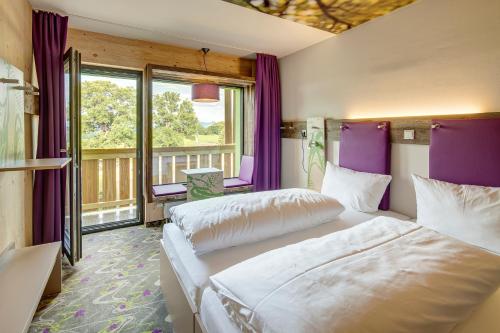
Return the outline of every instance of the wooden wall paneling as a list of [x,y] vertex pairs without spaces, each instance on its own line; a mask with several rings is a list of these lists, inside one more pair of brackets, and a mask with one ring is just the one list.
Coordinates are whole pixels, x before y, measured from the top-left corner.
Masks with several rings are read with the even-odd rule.
[[208,155],[204,154],[206,155],[201,155],[200,158],[200,168],[205,168],[209,167],[209,155]]
[[[224,177],[227,178],[231,177],[231,154],[227,153],[220,154],[223,161],[224,169]],[[239,175],[234,175],[234,177],[237,177]]]
[[158,156],[154,156],[152,159],[152,183],[155,184],[159,184],[160,173],[159,166],[159,158]]
[[197,167],[197,155],[191,155],[190,158],[190,169],[198,168]]
[[[391,143],[428,145],[430,142],[430,135],[432,120],[447,119],[470,119],[493,118],[500,118],[500,112],[492,112],[488,113],[467,114],[453,115],[420,116],[416,117],[384,118],[362,119],[346,119],[342,120],[336,119],[326,119],[327,141],[336,141],[340,140],[340,127],[343,122],[373,122],[390,121],[391,125]],[[281,138],[291,138],[300,139],[300,130],[305,129],[306,121],[282,121]],[[404,130],[414,130],[414,140],[404,140]]]
[[99,176],[98,160],[83,160],[81,168],[82,186],[82,204],[89,204],[98,202],[99,184]]
[[103,178],[103,198],[104,202],[116,201],[117,184],[116,177],[116,159],[115,158],[111,159],[102,159],[103,164],[102,168]]
[[154,64],[153,67],[153,74],[154,78],[178,81],[182,81],[204,83],[208,82],[224,86],[224,85],[244,87],[255,84],[255,77],[251,77],[242,75],[217,72],[201,70],[189,69],[178,67],[165,66]]
[[119,199],[122,200],[129,199],[130,197],[130,159],[119,159],[119,170],[120,174],[119,181]]
[[187,180],[187,176],[181,171],[187,169],[187,156],[183,155],[178,155],[180,156],[175,156],[175,182],[177,183],[182,182],[186,182]]
[[168,183],[172,181],[172,174],[171,157],[167,156],[162,156],[161,165],[162,169],[161,171],[162,179],[161,183],[164,184]]
[[[200,50],[191,49],[152,42],[131,39],[75,29],[68,29],[67,47],[73,47],[82,53],[82,63],[87,63],[143,70],[147,64],[155,64],[197,70],[203,70],[203,58]],[[255,77],[255,61],[215,52],[211,52],[206,56],[207,70],[211,72],[223,73],[251,77]]]
[[[29,246],[32,242],[32,191],[33,181],[32,172],[9,172],[0,174],[0,252],[12,243],[17,247]],[[32,8],[28,0],[0,0],[0,57],[23,71],[25,80],[30,81],[32,74],[32,28],[31,24]],[[25,136],[31,134],[26,132],[30,130],[30,126],[25,126]]]
[[212,154],[212,167],[219,169],[222,169],[221,156],[221,154]]
[[136,158],[133,158],[132,161],[132,198],[136,198],[137,196],[137,162]]
[[306,121],[283,121],[281,125],[281,137],[284,138],[289,138],[300,139],[301,137],[301,131],[307,129],[307,126]]

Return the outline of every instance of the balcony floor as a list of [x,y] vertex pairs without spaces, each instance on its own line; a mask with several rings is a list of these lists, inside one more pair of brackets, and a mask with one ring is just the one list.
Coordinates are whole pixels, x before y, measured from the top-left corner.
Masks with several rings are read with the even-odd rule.
[[82,227],[103,224],[113,222],[129,220],[137,218],[137,211],[135,205],[124,207],[122,207],[111,209],[88,211],[82,213]]

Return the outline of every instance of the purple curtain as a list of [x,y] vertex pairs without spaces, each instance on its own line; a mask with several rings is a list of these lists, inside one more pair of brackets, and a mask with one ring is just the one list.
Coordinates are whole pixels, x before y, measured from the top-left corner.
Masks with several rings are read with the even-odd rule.
[[255,104],[255,121],[254,144],[254,170],[253,179],[255,191],[271,190],[280,188],[281,158],[281,140],[280,136],[281,114],[281,99],[280,84],[278,62],[276,56],[261,54],[257,54],[256,71]]
[[[40,94],[37,158],[54,158],[65,157],[66,153],[60,151],[66,148],[64,77],[64,56],[67,33],[68,18],[54,14],[41,11],[33,11],[32,22],[32,36],[35,62]],[[33,244],[39,244],[57,241],[61,241],[64,224],[65,190],[66,186],[66,170],[61,170],[35,171],[35,180],[33,196]]]

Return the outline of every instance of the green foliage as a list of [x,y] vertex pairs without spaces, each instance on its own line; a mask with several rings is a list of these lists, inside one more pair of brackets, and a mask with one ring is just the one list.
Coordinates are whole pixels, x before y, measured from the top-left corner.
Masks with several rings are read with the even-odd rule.
[[154,95],[153,100],[153,147],[163,147],[182,146],[185,138],[190,139],[194,138],[198,133],[200,126],[198,119],[194,111],[191,101],[185,100],[181,100],[179,93],[171,92],[167,91],[162,94]]
[[[82,137],[82,148],[124,148],[136,146],[136,93],[134,88],[122,87],[108,81],[87,81],[82,83],[81,95],[82,109],[81,117]],[[217,143],[224,143],[224,122],[215,123],[206,128],[202,127],[194,111],[193,104],[188,100],[182,100],[180,94],[169,91],[153,96],[153,147],[165,147],[182,146],[186,143],[197,142],[200,136],[218,135]]]
[[206,128],[206,134],[209,135],[223,135],[225,125],[223,121],[221,122],[213,123]]
[[134,89],[129,87],[123,88],[116,85],[108,81],[98,81],[88,82],[82,82],[81,97],[81,110],[82,148],[115,148],[134,147],[136,139],[135,127],[136,119],[136,94]]

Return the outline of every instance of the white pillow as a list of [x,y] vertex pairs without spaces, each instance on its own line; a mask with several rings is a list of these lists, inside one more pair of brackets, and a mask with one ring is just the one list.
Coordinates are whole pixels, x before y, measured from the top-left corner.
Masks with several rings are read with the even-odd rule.
[[345,168],[340,167],[327,162],[326,168],[321,190],[321,193],[333,198],[340,202],[344,207],[367,213],[376,212],[388,185],[393,177],[386,175],[360,172]]
[[460,240],[500,254],[500,188],[469,185],[459,185],[412,175],[415,188],[417,203],[417,223],[421,225]]

